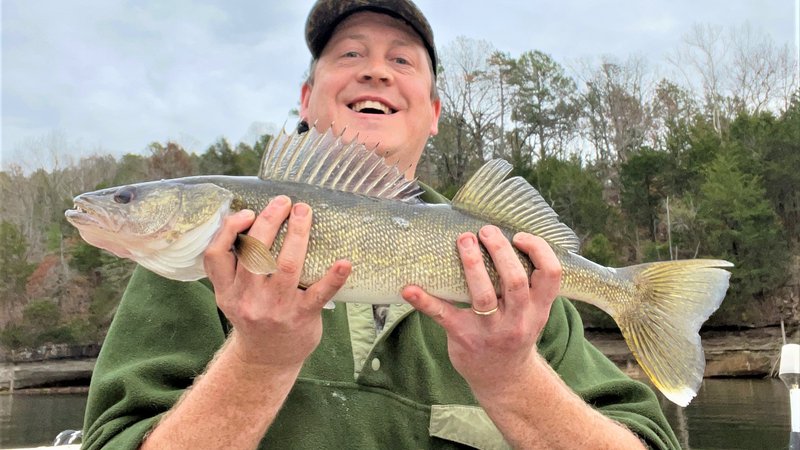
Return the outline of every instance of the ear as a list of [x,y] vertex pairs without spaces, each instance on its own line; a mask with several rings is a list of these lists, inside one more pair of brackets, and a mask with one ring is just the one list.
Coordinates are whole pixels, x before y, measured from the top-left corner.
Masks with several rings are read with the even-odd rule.
[[430,132],[430,136],[434,136],[438,134],[438,122],[440,117],[441,111],[441,101],[438,97],[437,99],[432,101],[433,114]]
[[299,114],[301,119],[306,120],[308,119],[308,108],[311,96],[312,86],[307,83],[303,83],[301,90],[301,94],[300,109]]

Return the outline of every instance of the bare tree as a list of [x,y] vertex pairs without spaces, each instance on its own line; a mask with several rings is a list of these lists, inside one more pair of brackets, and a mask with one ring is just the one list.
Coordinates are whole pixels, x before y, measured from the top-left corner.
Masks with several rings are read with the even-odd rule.
[[720,134],[735,116],[742,112],[756,113],[765,110],[780,112],[788,107],[798,88],[798,82],[794,67],[794,59],[788,45],[778,46],[767,34],[755,31],[747,24],[729,29],[727,33],[719,26],[696,24],[683,39],[683,45],[667,59],[681,75],[687,87],[704,100],[705,113],[711,118],[715,130]]
[[790,102],[792,93],[796,91],[797,83],[791,51],[788,45],[777,46],[767,34],[754,31],[748,24],[731,30],[731,52],[729,89],[731,96],[739,102],[740,110],[755,113],[765,110],[779,111],[786,108]]
[[606,168],[609,180],[616,178],[620,164],[626,161],[630,155],[646,145],[654,146],[656,138],[656,125],[650,105],[650,84],[643,59],[631,57],[624,63],[619,63],[605,57],[598,67],[590,71],[585,81],[584,100],[586,109],[583,130],[584,137],[595,149],[595,159],[601,166]]
[[492,143],[495,137],[494,129],[502,112],[496,73],[489,64],[490,58],[495,52],[494,48],[487,42],[460,37],[441,51],[441,60],[442,72],[439,78],[439,90],[443,111],[439,126],[440,132],[431,142],[426,157],[435,161],[440,177],[445,177],[444,184],[462,185],[472,166],[480,163],[494,155]]
[[727,69],[725,65],[726,55],[730,50],[729,41],[723,38],[723,27],[716,26],[695,24],[687,35],[683,39],[684,43],[668,60],[682,75],[687,84],[694,92],[698,92],[704,100],[706,109],[711,117],[714,128],[718,133],[722,132],[722,116],[730,117],[729,113],[724,115],[724,93],[723,80]]
[[149,150],[151,154],[148,160],[148,177],[152,179],[167,179],[192,175],[196,173],[196,169],[190,156],[180,145],[174,142],[167,142],[166,147],[158,142],[154,142],[149,145]]

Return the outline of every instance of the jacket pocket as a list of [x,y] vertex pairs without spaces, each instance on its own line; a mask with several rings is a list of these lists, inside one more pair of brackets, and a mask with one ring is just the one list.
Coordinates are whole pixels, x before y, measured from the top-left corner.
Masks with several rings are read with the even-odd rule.
[[430,436],[439,438],[485,450],[506,449],[511,448],[506,442],[500,432],[482,408],[476,406],[456,405],[432,405],[429,428]]

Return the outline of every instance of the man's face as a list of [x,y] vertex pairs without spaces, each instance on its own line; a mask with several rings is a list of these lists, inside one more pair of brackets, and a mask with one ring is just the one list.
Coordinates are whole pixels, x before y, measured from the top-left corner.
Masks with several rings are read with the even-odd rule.
[[407,177],[412,177],[428,137],[438,132],[437,124],[440,112],[440,101],[431,99],[432,73],[427,52],[419,36],[404,23],[387,15],[370,12],[360,12],[348,17],[337,27],[316,64],[313,86],[303,85],[300,115],[311,125],[323,131],[332,125],[336,134],[345,130],[344,139],[349,141],[355,138],[371,147],[377,145],[377,151],[406,171]]

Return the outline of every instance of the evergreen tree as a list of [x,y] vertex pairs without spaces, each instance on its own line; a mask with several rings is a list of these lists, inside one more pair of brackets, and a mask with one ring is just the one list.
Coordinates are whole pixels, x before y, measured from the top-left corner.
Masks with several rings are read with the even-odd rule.
[[28,263],[26,258],[27,244],[23,235],[15,225],[7,221],[1,221],[0,226],[0,301],[6,306],[21,298],[24,294],[26,281],[33,271],[34,265]]
[[744,305],[753,298],[759,299],[785,282],[787,276],[788,250],[778,219],[765,197],[765,192],[758,177],[744,172],[737,164],[737,159],[720,155],[709,167],[707,179],[701,189],[703,196],[700,201],[699,215],[706,228],[703,256],[710,256],[727,259],[735,264],[727,301],[723,307],[732,308]]

